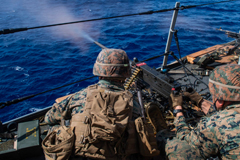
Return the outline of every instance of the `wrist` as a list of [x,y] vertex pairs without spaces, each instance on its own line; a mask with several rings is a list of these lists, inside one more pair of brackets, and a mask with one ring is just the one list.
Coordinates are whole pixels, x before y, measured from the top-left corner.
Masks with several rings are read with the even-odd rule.
[[183,116],[184,116],[182,112],[178,112],[176,115],[176,117]]
[[182,110],[182,106],[179,105],[175,107],[175,109],[179,109]]
[[173,113],[175,117],[182,116],[183,116],[182,110],[182,106],[176,106],[173,112]]
[[180,110],[180,106],[178,110],[176,107],[173,111],[173,115],[176,117],[183,115],[182,110],[181,108]]

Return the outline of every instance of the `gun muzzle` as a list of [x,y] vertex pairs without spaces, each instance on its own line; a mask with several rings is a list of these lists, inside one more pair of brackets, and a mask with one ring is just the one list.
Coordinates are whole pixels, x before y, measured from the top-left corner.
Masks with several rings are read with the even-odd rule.
[[103,49],[108,49],[108,48],[96,41],[94,43]]

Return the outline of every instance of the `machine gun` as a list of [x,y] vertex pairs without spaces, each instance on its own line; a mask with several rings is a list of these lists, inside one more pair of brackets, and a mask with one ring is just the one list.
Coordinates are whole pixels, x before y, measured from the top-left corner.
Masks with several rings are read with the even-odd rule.
[[233,53],[233,51],[237,49],[240,45],[240,33],[233,32],[226,30],[224,30],[220,28],[216,30],[218,30],[224,32],[226,32],[224,33],[228,35],[228,37],[234,38],[236,43],[235,42],[235,46],[234,47],[230,49],[228,53],[231,54],[229,53]]
[[[132,60],[132,76],[128,79],[126,81],[125,85],[125,89],[128,89],[130,86],[132,82],[137,80],[138,83],[142,83],[139,85],[149,85],[150,88],[153,89],[165,98],[169,98],[171,91],[174,85],[171,83],[171,79],[165,75],[157,71],[153,68],[149,67],[145,62],[137,62],[139,61],[135,58],[133,62]],[[143,86],[142,88],[144,88]]]
[[[174,116],[173,116],[171,104],[169,102],[169,98],[172,91],[172,87],[176,89],[176,91],[181,92],[184,88],[183,86],[175,81],[170,77],[165,74],[160,72],[155,69],[150,67],[144,62],[138,62],[135,58],[132,62],[132,76],[126,80],[124,85],[125,89],[130,91],[137,96],[133,96],[135,97],[139,97],[139,88],[141,88],[142,103],[145,108],[149,102],[153,102],[153,103],[158,105],[159,108],[163,114],[164,119],[165,118],[166,122],[170,128],[174,128],[173,124]],[[185,118],[189,122],[189,126],[193,126],[196,124],[199,117],[203,116],[199,110],[194,110],[194,108],[198,108],[186,101],[183,105]]]
[[220,28],[219,29],[215,29],[223,32],[226,32],[224,33],[228,35],[228,37],[236,39],[237,44],[240,45],[240,33],[233,32],[226,30],[224,30]]

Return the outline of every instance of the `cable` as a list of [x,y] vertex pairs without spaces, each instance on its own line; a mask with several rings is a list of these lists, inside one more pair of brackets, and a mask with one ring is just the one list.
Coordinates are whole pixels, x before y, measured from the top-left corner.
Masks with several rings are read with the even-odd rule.
[[[188,80],[190,85],[193,86],[193,84],[192,84],[188,75],[186,71],[185,66],[181,59],[180,49],[177,35],[178,30],[175,30],[174,33],[174,35],[177,47],[179,55],[179,61],[181,61],[181,63],[180,63],[182,66],[185,73],[185,77],[186,76]],[[173,55],[173,52],[172,53]]]
[[34,27],[24,28],[7,29],[0,30],[0,34],[6,34],[18,32],[29,30],[31,29],[44,28],[56,26],[66,25],[71,24],[87,22],[102,20],[118,18],[123,17],[125,17],[139,15],[144,15],[156,13],[163,12],[171,11],[176,9],[177,8],[173,8],[171,9],[166,9],[154,11],[140,12],[142,13],[129,14],[125,15],[115,16],[110,17],[100,18],[85,20],[77,21],[62,23],[47,25]]
[[160,57],[166,55],[165,53],[163,54],[149,58],[141,61],[139,62],[144,62],[152,60]]
[[174,35],[177,47],[179,55],[179,59],[181,60],[180,48],[177,34],[178,30],[175,30],[174,33]]
[[96,76],[91,76],[93,77],[89,77],[75,82],[71,83],[55,88],[48,90],[35,94],[19,98],[9,101],[5,102],[0,102],[0,109],[2,109],[7,106],[18,103],[25,100],[32,98],[38,95],[42,94],[58,89],[71,85],[77,83],[90,79]]
[[175,56],[173,52],[168,53],[175,59],[177,60],[179,64],[181,64],[185,69],[191,73],[190,75],[191,75],[200,81],[208,87],[206,88],[209,88],[207,84],[197,77],[196,76],[193,72],[192,74],[192,70],[191,72],[185,65],[182,65],[182,62]]
[[98,18],[85,20],[77,21],[62,23],[48,25],[40,26],[25,28],[6,29],[0,30],[0,35],[3,34],[8,34],[17,32],[26,31],[32,29],[44,28],[56,26],[66,25],[70,24],[81,23],[95,21],[110,19],[125,17],[140,15],[146,15],[155,13],[159,13],[166,12],[174,10],[181,10],[188,9],[201,6],[210,5],[215,4],[228,2],[235,1],[240,1],[238,0],[227,0],[229,1],[224,1],[209,3],[196,5],[182,6],[178,8],[162,9],[163,10],[151,11],[143,12],[131,14],[122,15],[118,16],[106,17],[102,18]]
[[[168,53],[173,56],[173,58],[177,60],[182,66],[184,70],[185,74],[187,77],[190,83],[190,85],[193,85],[195,89],[195,84],[196,80],[199,80],[200,81],[208,87],[206,88],[209,88],[207,84],[198,78],[197,79],[196,75],[193,74],[195,73],[193,73],[186,67],[185,66],[181,59],[180,49],[177,35],[177,30],[173,31],[175,32],[174,34],[177,47],[179,53],[180,59],[175,56],[173,52]],[[190,72],[192,76],[196,78],[195,83],[194,81],[194,85],[192,84],[190,80],[186,71],[186,69]]]
[[184,71],[185,75],[187,78],[191,86],[193,86],[193,84],[192,84],[188,75],[186,71],[186,67],[185,66],[181,60],[175,56],[173,52],[168,53],[181,64]]

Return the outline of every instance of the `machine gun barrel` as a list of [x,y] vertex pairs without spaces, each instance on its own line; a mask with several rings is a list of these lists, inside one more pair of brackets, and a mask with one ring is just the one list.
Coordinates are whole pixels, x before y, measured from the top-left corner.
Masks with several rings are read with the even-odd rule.
[[96,41],[94,41],[94,43],[103,49],[108,49],[108,48]]

